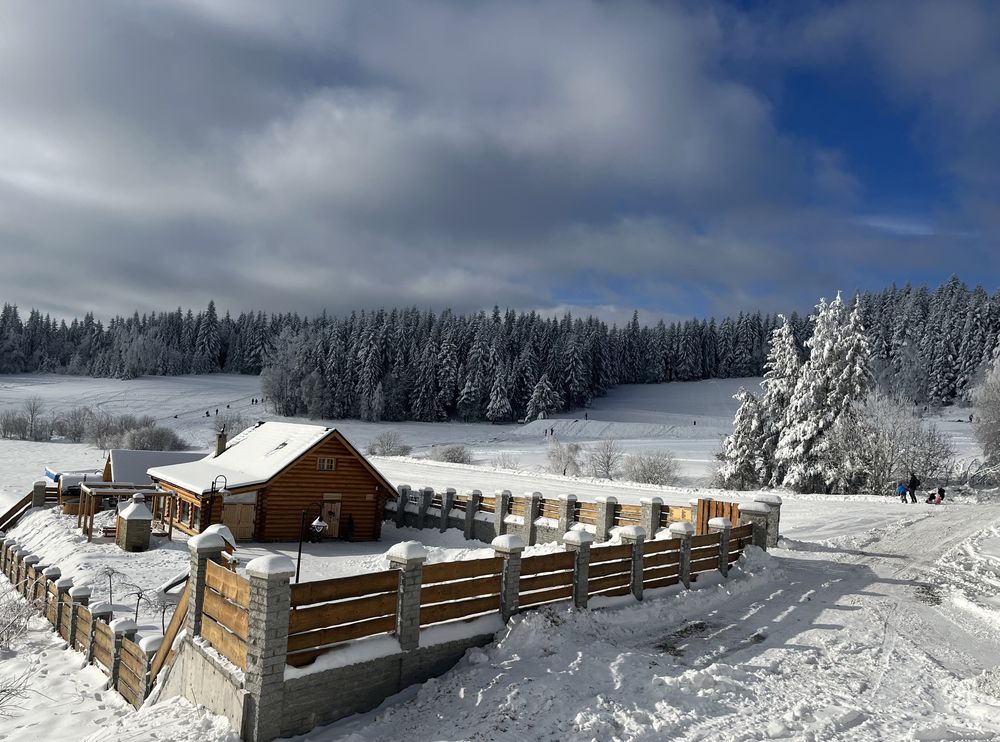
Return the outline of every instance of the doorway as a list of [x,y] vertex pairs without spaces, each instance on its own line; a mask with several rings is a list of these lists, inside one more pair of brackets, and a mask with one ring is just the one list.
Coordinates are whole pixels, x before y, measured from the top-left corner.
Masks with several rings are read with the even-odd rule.
[[338,494],[324,494],[324,498],[322,516],[322,520],[328,525],[322,535],[328,538],[338,538],[340,534],[340,528],[341,502],[342,496]]

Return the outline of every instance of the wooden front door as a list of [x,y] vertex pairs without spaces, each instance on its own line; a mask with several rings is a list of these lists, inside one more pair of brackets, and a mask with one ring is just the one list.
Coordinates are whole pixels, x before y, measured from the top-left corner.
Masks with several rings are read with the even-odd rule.
[[222,523],[230,529],[237,540],[252,540],[254,533],[254,523],[255,503],[226,503],[223,508]]
[[326,500],[323,504],[323,514],[322,519],[327,525],[327,529],[323,532],[323,536],[330,538],[339,538],[341,501]]

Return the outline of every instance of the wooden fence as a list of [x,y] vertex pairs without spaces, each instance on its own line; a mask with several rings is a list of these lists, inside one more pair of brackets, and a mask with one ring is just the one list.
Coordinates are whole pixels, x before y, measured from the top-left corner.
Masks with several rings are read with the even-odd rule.
[[205,581],[206,585],[202,614],[201,634],[217,651],[242,670],[246,670],[246,642],[248,637],[250,588],[248,580],[209,560],[206,565]]
[[563,552],[521,558],[518,603],[523,608],[537,607],[545,604],[557,602],[571,598],[573,589],[575,555],[571,552]]
[[471,618],[482,614],[496,612],[500,606],[500,578],[503,566],[503,558],[489,558],[474,560],[432,564],[423,566],[420,599],[420,627],[458,619]]

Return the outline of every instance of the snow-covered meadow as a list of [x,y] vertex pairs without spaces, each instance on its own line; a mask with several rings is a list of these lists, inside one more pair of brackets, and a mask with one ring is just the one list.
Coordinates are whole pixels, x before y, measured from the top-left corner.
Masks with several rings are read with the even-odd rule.
[[[786,495],[782,515],[783,549],[752,555],[730,581],[703,580],[689,593],[671,589],[643,604],[583,613],[555,607],[522,615],[498,636],[498,643],[470,654],[449,675],[408,690],[378,710],[306,735],[309,740],[487,740],[993,739],[1000,735],[1000,676],[990,672],[1000,661],[1000,501],[988,494],[951,498],[947,506],[903,505],[893,498]],[[706,488],[719,438],[729,430],[735,405],[731,395],[746,379],[618,388],[586,411],[526,425],[331,422],[362,448],[380,430],[396,429],[415,450],[410,458],[378,458],[376,464],[392,482],[423,486],[573,493],[584,499],[615,494],[623,503],[654,494],[676,504],[713,491]],[[0,660],[0,679],[27,673],[33,690],[12,718],[0,721],[0,739],[235,740],[226,722],[177,701],[135,712],[113,693],[103,690],[104,677],[57,643],[42,620],[33,622],[26,646]],[[215,409],[275,420],[249,401],[259,393],[254,377],[212,376],[122,381],[24,375],[0,380],[0,410],[38,394],[51,411],[86,404],[120,414],[151,415],[199,447],[209,447]],[[99,570],[110,563],[132,583],[154,588],[187,566],[183,540],[128,558],[111,544],[87,543],[52,511],[26,517],[15,536],[94,588],[96,600],[107,594]],[[548,427],[561,440],[588,444],[610,434],[628,451],[668,449],[682,461],[683,486],[662,487],[558,476],[545,471]],[[464,542],[459,533],[396,529],[388,523],[378,544],[307,544],[303,559],[304,580],[381,569],[383,552],[396,540],[418,539],[430,545],[432,561],[486,556],[486,544]],[[84,444],[2,441],[0,445],[0,508],[24,494],[46,465],[99,468],[104,453]],[[938,419],[965,457],[977,454],[965,413],[954,409]],[[472,467],[421,459],[434,444],[463,443],[473,451]],[[242,546],[241,559],[278,551],[294,556],[295,543]],[[143,605],[139,620],[145,632],[159,630],[156,611]],[[502,452],[518,458],[518,470],[497,470],[491,463]],[[125,611],[130,603],[119,592],[114,601]]]

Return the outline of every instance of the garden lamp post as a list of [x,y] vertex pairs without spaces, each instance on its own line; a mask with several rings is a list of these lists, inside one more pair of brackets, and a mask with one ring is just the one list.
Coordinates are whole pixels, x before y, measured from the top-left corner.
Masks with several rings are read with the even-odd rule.
[[295,584],[299,582],[303,541],[306,533],[306,518],[309,513],[314,507],[318,508],[318,514],[314,521],[310,524],[309,529],[317,535],[321,533],[327,528],[327,524],[321,519],[322,507],[322,503],[313,503],[301,512],[298,550],[296,563]]

